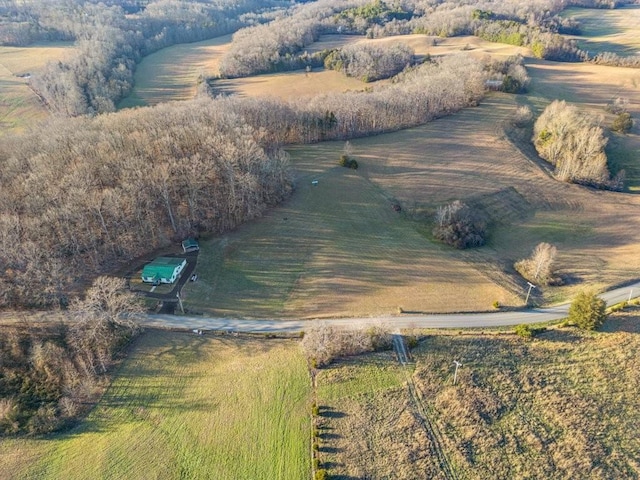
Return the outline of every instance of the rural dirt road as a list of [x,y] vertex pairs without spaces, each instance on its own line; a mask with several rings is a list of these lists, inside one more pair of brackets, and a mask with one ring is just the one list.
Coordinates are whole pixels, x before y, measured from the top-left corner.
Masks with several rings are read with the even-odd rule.
[[[395,329],[408,328],[462,328],[477,327],[481,328],[543,322],[561,319],[567,315],[569,304],[563,304],[554,307],[506,312],[413,315],[405,314],[392,316],[344,318],[312,320],[242,319],[197,317],[156,314],[147,316],[141,321],[144,325],[152,327],[177,328],[263,333],[289,333],[302,331],[317,323],[323,323],[346,328],[363,328],[380,325]],[[640,296],[640,281],[626,286],[611,290],[599,295],[610,305]]]

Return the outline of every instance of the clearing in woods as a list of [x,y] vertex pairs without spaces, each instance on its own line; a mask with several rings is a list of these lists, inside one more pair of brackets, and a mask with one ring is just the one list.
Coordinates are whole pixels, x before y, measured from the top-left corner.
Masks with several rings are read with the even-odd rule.
[[638,33],[640,29],[640,5],[626,5],[613,9],[605,9],[569,8],[563,11],[562,17],[573,17],[580,22],[581,35],[570,37],[578,40],[578,46],[593,55],[600,52],[613,52],[623,56],[640,54],[640,37]]
[[[332,478],[391,478],[399,480],[441,479],[532,478],[558,479],[575,478],[638,478],[640,471],[637,454],[640,449],[637,425],[640,420],[639,378],[636,369],[640,348],[640,311],[637,307],[611,316],[600,333],[586,333],[570,328],[551,330],[540,335],[533,341],[526,341],[512,334],[430,334],[412,352],[415,366],[401,368],[390,353],[378,353],[340,361],[318,372],[317,379],[318,404],[320,408],[320,459]],[[455,387],[453,383],[454,359],[462,363]]]
[[26,47],[18,47],[0,46],[0,134],[11,131],[21,130],[46,118],[49,113],[38,97],[28,86],[28,75],[36,73],[50,61],[63,60],[74,53],[73,43],[67,42],[51,43],[36,44]]
[[134,87],[130,95],[121,100],[117,108],[126,108],[139,106],[154,105],[164,102],[190,99],[195,96],[199,77],[217,75],[219,60],[231,40],[231,35],[226,35],[208,40],[192,43],[174,45],[160,50],[145,57],[136,68],[134,76]]
[[309,421],[310,383],[306,364],[297,341],[256,339],[230,336],[219,337],[151,330],[143,334],[117,372],[110,387],[86,419],[69,432],[41,439],[0,439],[0,471],[3,478],[21,479],[32,478],[46,479],[115,478],[139,479],[160,478],[214,478],[222,480],[250,479],[281,480],[309,478],[311,465]]

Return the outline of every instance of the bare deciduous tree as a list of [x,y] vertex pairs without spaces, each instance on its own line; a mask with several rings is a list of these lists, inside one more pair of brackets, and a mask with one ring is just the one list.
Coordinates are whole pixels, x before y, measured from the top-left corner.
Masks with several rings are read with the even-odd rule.
[[563,101],[556,100],[547,107],[535,123],[533,141],[539,155],[555,167],[554,174],[559,180],[598,186],[611,186],[610,176],[607,164],[607,158],[604,150],[607,140],[601,128],[596,120]]
[[554,264],[557,253],[557,248],[549,243],[544,242],[537,245],[534,249],[530,257],[519,261],[514,264],[514,268],[526,279],[539,284],[547,285],[554,280]]

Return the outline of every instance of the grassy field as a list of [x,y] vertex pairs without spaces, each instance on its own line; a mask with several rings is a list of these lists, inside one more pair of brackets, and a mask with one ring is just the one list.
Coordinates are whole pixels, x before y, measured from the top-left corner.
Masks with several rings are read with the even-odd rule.
[[[614,116],[606,112],[605,108],[614,98],[623,97],[630,100],[629,111],[635,119],[640,118],[640,69],[603,66],[586,63],[561,63],[532,60],[527,63],[528,70],[532,78],[531,91],[526,100],[540,113],[548,103],[555,99],[567,100],[590,112],[597,117],[602,117],[602,125],[607,128],[613,122]],[[640,160],[636,154],[640,146],[640,126],[637,120],[628,135],[612,134],[608,149],[608,155],[613,165],[613,169],[625,169],[627,192],[640,193]]]
[[[527,286],[512,270],[513,262],[528,255],[540,241],[552,242],[558,247],[558,268],[568,285],[544,290],[540,300],[553,302],[566,299],[583,287],[604,288],[636,277],[640,266],[640,246],[637,242],[639,198],[556,182],[533,160],[525,155],[505,136],[505,125],[520,98],[496,93],[477,107],[414,129],[352,141],[353,154],[361,166],[356,172],[336,166],[344,143],[327,143],[289,148],[297,176],[297,190],[287,203],[267,213],[265,217],[224,236],[203,242],[198,268],[200,280],[186,287],[184,297],[189,308],[219,315],[262,317],[308,317],[389,314],[400,308],[416,312],[487,310],[495,299],[508,306],[521,303]],[[462,252],[431,242],[426,222],[437,206],[454,199],[463,199],[481,206],[495,219],[487,247]],[[401,203],[403,213],[393,212],[392,203]],[[318,187],[311,186],[311,179],[319,179]]]
[[627,5],[616,9],[597,9],[569,8],[563,11],[562,16],[567,17],[573,17],[579,21],[582,29],[581,35],[573,37],[577,39],[579,47],[593,54],[606,51],[614,52],[620,55],[631,55],[640,54],[640,37],[637,33],[640,29],[640,5]]
[[[461,311],[473,309],[490,309],[494,299],[509,305],[519,301],[504,288],[496,284],[473,265],[465,262],[457,251],[432,242],[425,233],[423,224],[395,211],[392,207],[400,193],[380,185],[368,178],[374,165],[373,159],[375,138],[354,142],[354,154],[363,167],[355,171],[339,167],[337,161],[344,144],[340,141],[289,149],[298,176],[296,192],[291,199],[262,218],[221,237],[202,243],[197,269],[200,280],[185,287],[183,296],[188,307],[218,315],[261,317],[317,317],[396,313],[399,306],[408,311]],[[386,178],[395,179],[404,173],[418,174],[417,168],[389,165],[390,171]],[[378,153],[389,148],[388,141],[396,136],[377,137]],[[406,133],[418,139],[428,130],[419,129]],[[317,187],[310,184],[313,179],[319,180]]]
[[0,133],[24,129],[35,122],[46,118],[47,110],[33,91],[29,88],[27,79],[19,76],[36,73],[40,69],[49,61],[61,60],[72,54],[73,48],[71,43],[54,43],[40,44],[27,47],[12,47],[0,46]]
[[4,478],[74,479],[101,478],[154,479],[281,479],[308,478],[311,466],[309,427],[310,383],[305,362],[296,341],[204,336],[173,332],[149,331],[140,338],[100,402],[80,425],[68,433],[42,439],[0,440],[0,476]]
[[199,75],[210,76],[218,74],[218,63],[224,51],[231,40],[231,35],[227,35],[200,42],[174,45],[160,50],[144,58],[137,67],[134,77],[134,87],[130,95],[119,102],[118,108],[126,108],[138,106],[153,105],[164,102],[190,99],[194,97]]
[[[320,450],[322,459],[332,478],[412,479],[449,478],[437,458],[459,479],[557,479],[580,478],[587,479],[638,478],[640,474],[638,424],[640,417],[639,383],[636,367],[640,349],[640,310],[617,313],[605,325],[604,331],[593,334],[569,329],[551,330],[530,343],[512,335],[483,335],[475,333],[448,335],[430,334],[413,353],[416,363],[402,372],[390,354],[369,355],[339,362],[320,372],[317,378],[321,421]],[[453,359],[462,362],[457,385],[453,385]]]

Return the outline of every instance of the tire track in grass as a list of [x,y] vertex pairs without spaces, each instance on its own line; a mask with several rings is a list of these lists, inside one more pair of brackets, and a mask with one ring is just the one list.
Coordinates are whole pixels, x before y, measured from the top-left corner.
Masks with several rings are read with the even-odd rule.
[[420,422],[424,429],[426,434],[430,441],[430,449],[432,453],[437,459],[439,465],[446,479],[457,480],[458,477],[454,468],[446,455],[443,445],[444,442],[443,437],[431,415],[426,402],[422,397],[413,379],[412,373],[408,371],[410,358],[403,339],[400,334],[393,334],[392,338],[394,351],[396,352],[396,358],[402,367],[405,374],[407,387],[410,398],[416,412],[420,418]]

